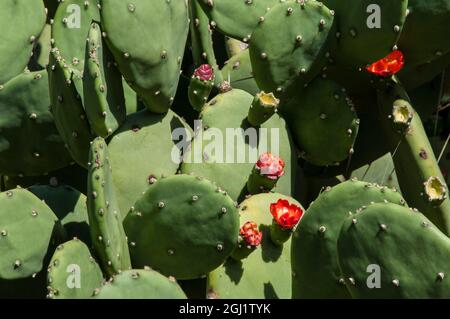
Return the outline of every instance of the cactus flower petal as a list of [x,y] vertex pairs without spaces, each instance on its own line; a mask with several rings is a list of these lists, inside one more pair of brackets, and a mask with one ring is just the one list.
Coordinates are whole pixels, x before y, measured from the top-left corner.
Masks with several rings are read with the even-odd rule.
[[400,50],[396,50],[391,53],[387,56],[376,62],[375,62],[366,68],[367,71],[376,75],[384,77],[388,77],[393,75],[399,72],[403,68],[404,64],[404,55]]
[[246,243],[248,245],[252,247],[256,247],[260,245],[262,238],[262,232],[259,231],[256,223],[252,222],[248,221],[250,222],[246,222],[241,228],[240,231],[240,235]]
[[284,170],[285,164],[283,160],[269,152],[262,154],[256,164],[256,168],[259,170],[261,175],[265,176],[270,179],[277,180],[284,174]]
[[299,207],[293,204],[291,204],[286,200],[280,199],[275,203],[270,204],[270,211],[274,218],[274,221],[281,227],[285,229],[293,229],[299,221],[303,215],[303,210]]

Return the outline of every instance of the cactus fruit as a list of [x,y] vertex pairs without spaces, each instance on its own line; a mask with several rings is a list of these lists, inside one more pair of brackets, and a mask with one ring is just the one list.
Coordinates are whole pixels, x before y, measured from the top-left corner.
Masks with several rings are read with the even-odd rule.
[[160,179],[151,185],[141,198],[137,200],[124,221],[124,226],[129,240],[130,250],[133,266],[141,268],[145,266],[149,266],[167,276],[173,276],[178,279],[194,279],[202,277],[222,264],[235,248],[238,237],[239,227],[238,212],[232,199],[221,189],[206,179],[187,175],[176,175]]
[[[131,87],[136,91],[150,111],[157,113],[166,113],[173,102],[179,79],[182,60],[189,28],[187,1],[174,1],[158,0],[150,2],[146,0],[135,0],[131,3],[127,3],[120,0],[102,0],[101,21],[102,26],[107,35],[106,40],[110,49],[116,60],[119,69]],[[134,33],[139,39],[138,43],[128,36]],[[148,18],[158,12],[158,16],[151,19]]]
[[166,278],[157,272],[150,269],[141,269],[139,270],[131,270],[125,271],[114,277],[114,280],[106,283],[100,288],[96,290],[94,298],[99,299],[186,299],[186,296],[177,283],[171,278]]
[[212,68],[209,64],[203,64],[195,70],[190,82],[189,89],[189,100],[191,105],[195,110],[200,112],[206,103],[211,92],[213,87],[214,82],[215,74]]
[[206,64],[210,65],[215,75],[214,80],[216,87],[219,87],[223,80],[218,64],[216,60],[212,38],[212,32],[209,19],[201,8],[198,0],[188,0],[190,25],[190,35],[192,54],[194,60],[194,64],[198,66],[201,65]]
[[234,298],[258,299],[262,298],[273,299],[279,299],[291,298],[291,292],[292,278],[290,274],[290,250],[291,240],[289,240],[282,245],[275,245],[270,238],[270,228],[273,218],[270,212],[270,204],[275,203],[280,199],[284,200],[301,208],[302,206],[293,198],[277,193],[265,193],[251,196],[240,204],[240,213],[241,227],[250,220],[258,225],[258,229],[262,234],[262,240],[255,250],[242,260],[237,260],[230,258],[220,267],[208,274],[208,298],[221,298],[225,299]]
[[0,231],[0,280],[0,295],[4,298],[11,298],[12,296],[41,297],[45,295],[45,274],[47,251],[52,249],[61,236],[61,227],[57,222],[57,218],[48,206],[27,190],[20,188],[0,193],[0,218],[1,222]]
[[249,113],[247,119],[249,123],[253,126],[258,126],[262,124],[268,120],[272,115],[276,113],[280,102],[272,93],[266,93],[263,91],[256,95],[251,107],[250,106]]
[[[8,81],[23,72],[29,61],[35,42],[39,37],[45,25],[46,15],[43,1],[36,1],[28,2],[13,0],[6,0],[2,2],[2,9],[0,15],[0,28],[2,32],[0,36],[0,63],[1,67],[0,78],[0,89]],[[11,27],[11,18],[14,17],[14,27]]]
[[72,240],[59,245],[56,249],[51,260],[48,269],[47,279],[48,287],[48,293],[47,297],[51,299],[84,299],[92,297],[96,288],[102,284],[103,280],[103,276],[99,266],[91,255],[87,246],[81,241],[76,238]]
[[351,214],[357,213],[369,204],[386,201],[401,205],[406,203],[399,193],[386,187],[354,180],[350,180],[331,188],[327,187],[310,206],[293,234],[291,255],[292,259],[293,288],[292,293],[293,298],[346,298],[350,297],[345,287],[342,283],[342,276],[338,266],[336,246],[340,229],[345,219]]
[[104,44],[102,38],[100,25],[96,23],[92,23],[89,32],[89,36],[86,45],[86,55],[83,86],[84,101],[87,106],[86,113],[92,129],[97,135],[105,138],[112,134],[125,120],[126,112],[125,101],[122,84],[122,77],[115,66],[112,55]]
[[247,182],[247,189],[250,194],[255,194],[263,192],[267,192],[271,190],[276,186],[277,182],[284,174],[284,170],[285,164],[283,160],[269,152],[262,154],[259,158],[252,171]]
[[126,236],[122,224],[122,217],[118,207],[117,201],[113,184],[107,146],[103,139],[99,137],[92,142],[89,159],[90,161],[90,166],[88,178],[88,189],[87,204],[91,235],[92,242],[99,258],[103,269],[107,274],[111,276],[124,270],[131,268],[130,259]]
[[345,283],[352,296],[358,298],[449,298],[450,293],[447,275],[449,270],[447,260],[450,256],[449,239],[430,222],[427,218],[417,211],[391,203],[376,203],[369,206],[358,214],[348,217],[343,224],[337,243],[338,259]]
[[45,71],[22,73],[6,83],[0,91],[0,173],[4,175],[37,176],[67,166],[72,160],[65,147],[61,137],[56,129],[53,117],[49,110],[50,102],[48,87],[48,77]]

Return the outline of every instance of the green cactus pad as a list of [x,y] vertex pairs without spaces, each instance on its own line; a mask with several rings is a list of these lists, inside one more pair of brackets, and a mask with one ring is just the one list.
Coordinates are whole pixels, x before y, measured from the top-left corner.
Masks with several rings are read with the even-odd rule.
[[409,12],[407,17],[406,22],[399,41],[399,46],[404,53],[409,65],[417,65],[431,62],[432,60],[436,59],[445,54],[450,52],[450,44],[448,40],[448,22],[450,18],[450,0],[408,0],[408,8]]
[[54,45],[60,49],[62,58],[65,60],[69,67],[77,70],[81,72],[84,70],[86,41],[92,21],[100,21],[99,6],[99,0],[65,0],[60,3],[56,12],[52,26],[52,37],[54,40]]
[[103,276],[100,268],[93,257],[92,257],[88,248],[84,243],[76,239],[74,239],[58,246],[49,264],[47,277],[48,291],[47,297],[51,299],[84,299],[92,297],[95,289],[101,285],[103,281]]
[[393,159],[398,180],[403,194],[409,205],[418,209],[438,227],[443,233],[450,234],[450,202],[448,196],[449,192],[440,168],[438,164],[419,115],[411,104],[407,93],[397,80],[393,79],[387,83],[385,88],[378,91],[378,98],[380,117],[380,125],[383,130],[388,144],[396,153]]
[[137,96],[136,92],[133,91],[126,81],[122,77],[122,82],[124,94],[126,109],[126,115],[130,115],[135,113],[143,109],[146,109],[144,105],[137,100],[139,100]]
[[148,269],[142,270],[131,270],[125,271],[114,277],[113,281],[107,283],[96,292],[95,298],[98,299],[186,299],[186,296],[177,283],[172,278],[167,278],[155,271]]
[[204,63],[211,65],[215,76],[214,82],[218,88],[223,81],[223,79],[219,67],[216,60],[212,38],[212,31],[209,22],[209,20],[205,13],[201,8],[199,2],[196,0],[188,0],[189,2],[190,35],[192,54],[194,61],[194,65],[199,66]]
[[1,67],[0,78],[0,87],[14,77],[23,72],[30,58],[35,41],[37,40],[45,25],[46,15],[43,1],[30,1],[4,0],[1,5],[0,20],[0,30],[3,30],[0,34],[0,63]]
[[86,196],[70,186],[66,185],[55,186],[47,185],[33,185],[27,189],[48,205],[59,219],[61,224],[65,230],[67,239],[77,237],[90,247],[91,243],[88,215],[87,211]]
[[48,68],[51,105],[51,111],[54,117],[56,126],[72,157],[80,166],[87,168],[88,155],[89,151],[89,144],[92,138],[90,129],[81,98],[83,95],[82,91],[81,74],[74,69],[69,68],[64,59],[61,57],[58,48],[53,48],[51,54]]
[[399,0],[395,1],[387,0],[359,0],[351,5],[345,1],[331,0],[326,0],[322,2],[335,12],[338,25],[339,45],[336,51],[332,52],[335,58],[341,63],[355,67],[364,67],[383,58],[389,54],[397,43],[404,25],[407,14],[407,10],[408,0]]
[[110,135],[125,121],[126,113],[125,101],[122,83],[122,77],[115,65],[112,55],[107,48],[103,41],[99,24],[93,23],[89,31],[89,37],[86,46],[86,59],[83,84],[84,101],[87,106],[86,113],[92,129],[98,136],[105,137]]
[[271,8],[284,0],[234,1],[232,2],[228,0],[198,0],[204,10],[209,16],[211,20],[215,22],[215,27],[222,33],[230,37],[235,38],[249,40],[254,30],[260,22],[260,18],[266,15],[266,14]]
[[[254,98],[243,90],[234,89],[226,93],[218,95],[207,104],[201,114],[203,130],[202,135],[197,135],[184,157],[184,162],[181,168],[183,173],[201,176],[215,182],[225,190],[235,201],[240,201],[247,192],[246,187],[247,181],[260,154],[272,150],[275,154],[277,143],[279,148],[279,155],[285,162],[285,173],[277,183],[274,191],[284,194],[290,195],[293,189],[293,180],[296,169],[296,161],[291,138],[284,121],[277,113],[260,127],[254,128],[249,125],[246,120],[249,110]],[[211,136],[214,136],[215,132],[222,134],[224,140],[218,143],[217,148],[222,147],[223,155],[214,146],[217,142],[212,143]],[[259,133],[260,138],[256,142],[245,137],[245,133]],[[252,163],[249,159],[253,151],[257,156]],[[238,154],[245,155],[244,160],[238,158]],[[267,142],[267,147],[264,151],[264,142]]]
[[239,228],[239,217],[235,204],[230,197],[217,186],[205,179],[187,175],[176,175],[158,180],[153,184],[137,202],[124,220],[124,227],[128,236],[133,267],[139,268],[149,266],[165,275],[173,276],[179,279],[192,279],[199,278],[221,265],[231,253],[237,244]]
[[260,91],[253,77],[253,73],[248,49],[246,49],[232,57],[226,62],[225,66],[221,70],[223,78],[229,82],[233,88],[243,90],[253,95],[259,93]]
[[43,71],[23,73],[8,82],[0,91],[0,173],[6,175],[40,175],[66,166],[71,162],[71,158],[66,149],[61,137],[56,129],[53,117],[49,110],[50,102],[47,71]]
[[339,184],[332,188],[326,188],[310,206],[301,220],[293,236],[291,253],[292,259],[293,287],[293,298],[348,298],[349,294],[342,282],[337,259],[336,243],[338,239],[340,229],[345,219],[351,214],[357,213],[359,208],[367,206],[374,202],[388,201],[397,204],[404,204],[405,202],[399,193],[389,188],[370,183],[360,182],[355,179]]
[[292,2],[288,1],[279,4],[271,9],[264,19],[253,33],[249,48],[254,78],[261,90],[282,94],[288,94],[291,90],[296,91],[316,76],[320,70],[327,62],[326,54],[334,40],[335,28],[333,13],[324,5],[316,1]]
[[75,164],[58,170],[50,172],[46,174],[38,176],[3,176],[3,180],[6,191],[7,190],[16,188],[18,186],[25,188],[35,185],[50,185],[57,186],[63,184],[70,185],[81,191],[82,193],[86,193],[86,186],[87,170]]
[[166,113],[172,103],[177,89],[184,50],[189,28],[187,1],[175,1],[157,0],[150,2],[146,0],[135,0],[131,3],[120,0],[103,0],[101,14],[102,26],[107,35],[106,40],[118,64],[119,69],[127,81],[143,100],[148,109],[156,113]]
[[[124,218],[130,208],[148,187],[150,182],[154,179],[175,174],[178,168],[181,154],[175,146],[176,141],[172,141],[172,134],[177,128],[186,136],[190,136],[190,128],[174,112],[170,111],[165,115],[155,114],[145,110],[128,117],[126,121],[111,139],[108,146],[115,189],[119,206]],[[175,152],[176,162],[172,157],[172,152]]]
[[200,112],[205,105],[208,99],[213,87],[214,83],[213,81],[204,81],[194,76],[191,79],[188,90],[188,95],[189,101],[191,105],[196,111]]
[[[359,298],[450,298],[449,266],[447,261],[450,257],[450,240],[442,233],[424,216],[420,213],[404,207],[390,203],[378,203],[370,205],[359,214],[347,218],[342,227],[337,244],[339,264],[352,297]],[[379,269],[380,288],[374,287],[376,274],[374,270],[378,265]]]
[[361,167],[351,172],[351,178],[355,177],[359,180],[366,182],[379,184],[400,190],[400,189],[395,171],[394,164],[390,153],[386,153],[386,154],[376,159],[368,164]]
[[33,52],[27,67],[31,71],[39,71],[45,69],[48,65],[51,48],[51,24],[46,24],[36,43],[34,47]]
[[230,298],[259,299],[286,299],[291,298],[291,285],[292,285],[290,252],[291,240],[287,241],[283,246],[278,246],[273,243],[270,237],[270,228],[273,218],[270,212],[270,204],[275,203],[280,199],[288,200],[290,203],[302,207],[297,201],[290,197],[275,193],[253,195],[240,204],[240,224],[242,225],[249,221],[255,222],[259,227],[263,234],[261,245],[246,258],[240,261],[230,258],[219,268],[215,270],[208,275],[208,297],[213,298],[221,298],[226,299]]
[[42,282],[40,272],[44,269],[48,251],[54,247],[55,241],[60,233],[60,229],[57,223],[57,218],[48,206],[27,190],[20,188],[0,193],[0,218],[1,222],[0,231],[0,296],[10,298],[16,295],[20,297],[45,296],[45,282]]
[[333,81],[319,77],[312,82],[299,94],[294,99],[290,100],[283,111],[293,134],[294,140],[302,152],[302,156],[309,162],[318,166],[334,165],[344,160],[353,153],[353,147],[358,132],[359,124],[359,120],[353,106],[344,89]]
[[109,276],[131,268],[130,259],[125,233],[123,228],[121,215],[118,206],[112,179],[111,170],[107,145],[102,138],[96,138],[92,143],[89,157],[90,163],[90,167],[88,177],[88,186],[87,203],[92,242],[99,258],[103,269]]

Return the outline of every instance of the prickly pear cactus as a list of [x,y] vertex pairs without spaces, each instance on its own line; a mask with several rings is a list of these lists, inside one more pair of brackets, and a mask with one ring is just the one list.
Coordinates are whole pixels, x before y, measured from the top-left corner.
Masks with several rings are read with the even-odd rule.
[[18,297],[41,298],[45,295],[45,271],[46,263],[50,257],[46,253],[55,247],[56,242],[61,236],[61,228],[55,215],[48,206],[27,190],[19,188],[0,193],[0,217],[1,221],[0,232],[0,284],[0,295],[4,298]]
[[[180,138],[191,136],[191,129],[180,117],[170,110],[165,115],[157,114],[144,110],[128,117],[126,121],[110,140],[108,147],[110,161],[115,190],[120,210],[124,218],[131,207],[153,181],[157,180],[164,176],[170,176],[177,172],[181,156],[181,148],[177,145]],[[122,151],[127,148],[127,152]]]
[[254,95],[260,92],[260,90],[255,81],[253,77],[251,63],[248,49],[246,49],[233,56],[229,59],[221,70],[223,78],[227,81],[229,81],[233,88],[242,90]]
[[[408,0],[408,14],[404,28],[399,41],[399,46],[408,57],[411,65],[417,65],[429,62],[445,54],[450,52],[450,47],[447,40],[447,32],[448,20],[450,17],[450,1],[446,0]],[[428,45],[418,45],[422,41],[426,41]],[[421,23],[423,21],[430,21],[427,24]]]
[[220,187],[203,178],[186,175],[177,175],[160,179],[152,184],[130,211],[124,221],[124,227],[128,237],[133,266],[140,268],[148,266],[168,276],[173,276],[178,279],[192,279],[199,278],[221,265],[231,253],[235,247],[237,242],[239,229],[239,217],[235,203]]
[[105,142],[102,138],[97,138],[92,142],[89,159],[90,166],[88,178],[88,189],[87,200],[88,212],[92,242],[99,258],[103,269],[107,274],[111,276],[124,270],[131,268],[130,259],[126,238],[122,224],[122,220],[114,190],[107,146]]
[[[231,2],[226,0],[195,0],[198,1],[210,18],[215,28],[216,28],[229,37],[241,39],[249,41],[254,30],[258,25],[269,10],[278,3],[283,2],[283,0],[246,1],[235,1]],[[239,16],[239,20],[235,18]]]
[[[396,154],[393,159],[403,195],[410,205],[416,207],[446,234],[450,234],[450,202],[448,198],[448,187],[444,182],[444,178],[438,165],[433,151],[419,115],[410,103],[409,97],[402,86],[397,80],[393,79],[384,90],[378,91],[378,101],[382,127],[389,142],[393,147],[397,147]],[[412,170],[415,174],[409,174]]]
[[42,71],[22,73],[5,84],[0,91],[0,173],[4,175],[16,175],[27,176],[40,175],[67,166],[72,160],[65,147],[63,141],[56,128],[53,116],[49,111],[50,100],[47,71]]
[[353,103],[346,93],[345,89],[331,80],[320,77],[315,79],[302,91],[301,98],[293,99],[287,103],[283,110],[296,142],[300,149],[302,157],[310,163],[320,166],[334,165],[346,159],[354,153],[354,144],[358,132],[360,121],[357,116]]
[[313,78],[327,62],[327,52],[335,37],[335,27],[333,13],[324,5],[315,1],[285,1],[275,6],[263,18],[252,35],[249,50],[254,75],[256,82],[261,89],[267,92],[273,92],[279,95],[288,94],[292,90],[296,91]]
[[[196,128],[197,133],[192,143],[183,156],[182,172],[186,174],[193,174],[206,177],[220,185],[235,201],[241,201],[247,193],[246,188],[247,180],[260,154],[270,151],[278,153],[285,163],[285,174],[278,182],[274,191],[284,194],[290,195],[293,189],[293,182],[290,177],[296,170],[295,162],[294,147],[284,119],[277,114],[273,116],[260,127],[253,128],[247,121],[248,111],[253,101],[254,97],[242,90],[234,89],[228,92],[218,95],[205,106],[201,114],[201,127]],[[211,143],[211,139],[216,134],[222,134],[224,140]],[[216,148],[224,150],[217,153]],[[253,156],[253,164],[249,159]]]
[[[0,78],[0,89],[10,79],[23,72],[28,63],[35,42],[38,38],[44,27],[46,18],[44,3],[40,1],[27,2],[14,0],[6,0],[2,2],[2,9],[0,15],[0,28],[2,31],[0,35],[0,63],[1,67]],[[11,18],[14,17],[14,27],[11,27]]]
[[404,206],[405,201],[397,191],[375,184],[358,181],[354,179],[340,184],[334,187],[327,187],[310,206],[298,226],[293,236],[291,253],[292,261],[293,289],[293,298],[346,298],[350,297],[342,280],[342,276],[338,264],[336,246],[341,226],[348,216],[356,213],[363,208],[371,204],[385,201]]
[[406,20],[408,0],[400,0],[396,1],[384,0],[358,0],[355,4],[349,6],[347,2],[335,0],[326,0],[322,2],[335,12],[337,23],[339,44],[337,49],[332,54],[339,62],[355,68],[363,67],[384,57],[397,47],[397,43]]
[[54,117],[56,126],[72,157],[79,165],[86,168],[88,160],[89,146],[92,136],[86,114],[83,106],[82,99],[83,94],[82,89],[81,75],[76,69],[72,69],[62,57],[58,48],[53,48],[51,54],[48,69],[51,104],[51,111]]
[[108,282],[96,290],[95,295],[95,299],[186,299],[186,296],[182,290],[173,278],[168,278],[151,269],[141,269],[137,270],[131,270],[125,271],[120,274],[115,276],[113,281]]
[[48,293],[47,297],[51,299],[84,299],[92,297],[96,288],[103,283],[103,276],[100,268],[94,258],[92,257],[88,248],[84,243],[76,239],[58,245],[49,264],[47,278],[48,288]]
[[86,196],[70,186],[66,185],[34,185],[28,188],[28,190],[48,205],[58,218],[65,231],[66,237],[70,239],[75,237],[81,240],[89,246],[91,246],[91,240],[89,228],[89,222],[87,210],[87,200]]
[[[107,35],[106,40],[118,64],[119,69],[129,84],[140,96],[149,110],[156,113],[166,113],[174,100],[179,78],[182,60],[189,28],[187,1],[174,1],[158,0],[150,2],[146,0],[135,0],[129,3],[118,0],[102,0],[101,23]],[[131,33],[135,37],[129,37]],[[156,17],[154,12],[158,12]]]
[[247,258],[237,261],[229,257],[224,265],[213,271],[208,275],[207,292],[209,298],[216,298],[227,299],[232,298],[259,299],[263,298],[272,299],[282,299],[291,298],[291,292],[292,278],[290,272],[290,256],[291,240],[287,241],[283,246],[276,245],[271,241],[269,228],[272,223],[272,216],[270,212],[270,204],[276,202],[280,199],[288,200],[292,204],[302,207],[297,201],[290,197],[281,194],[272,193],[254,195],[243,201],[240,205],[239,213],[241,226],[249,221],[255,222],[262,233],[262,243]]
[[448,239],[450,232],[449,166],[450,114],[450,43],[448,39],[450,0],[32,0],[3,0],[0,6],[0,282],[0,297],[102,298],[372,298],[448,297],[446,259]]
[[110,135],[125,121],[126,113],[125,101],[122,84],[122,77],[115,66],[114,59],[104,43],[101,32],[100,24],[92,23],[89,32],[89,36],[86,45],[86,57],[83,86],[84,99],[86,106],[86,114],[91,125],[92,130],[99,136],[106,137]]
[[54,17],[52,27],[52,37],[54,46],[59,48],[62,57],[66,62],[68,66],[81,72],[84,70],[86,41],[92,21],[100,21],[99,6],[99,0],[64,0],[59,5]]
[[[449,268],[447,261],[450,256],[450,240],[423,215],[415,210],[391,203],[376,203],[369,206],[359,213],[346,219],[339,234],[337,245],[339,263],[347,287],[354,298],[449,298],[450,291],[448,277]],[[440,255],[435,255],[438,250]]]

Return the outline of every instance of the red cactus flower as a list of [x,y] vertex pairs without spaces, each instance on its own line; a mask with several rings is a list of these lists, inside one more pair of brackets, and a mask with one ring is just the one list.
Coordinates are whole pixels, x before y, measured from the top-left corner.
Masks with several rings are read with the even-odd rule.
[[203,64],[194,71],[194,77],[196,77],[203,81],[212,81],[214,78],[214,72],[210,64]]
[[279,157],[275,156],[269,152],[265,152],[267,153],[262,154],[256,164],[256,168],[260,171],[260,174],[265,176],[270,179],[275,180],[279,179],[284,173],[284,169],[285,165],[284,161]]
[[294,204],[290,204],[287,200],[280,199],[275,203],[270,204],[270,211],[273,216],[276,223],[282,228],[287,229],[291,229],[298,223],[301,218],[303,214],[303,210],[299,207]]
[[391,53],[387,56],[376,62],[367,67],[366,70],[371,73],[384,77],[388,77],[393,75],[399,72],[403,68],[404,64],[404,55],[400,50],[396,50]]
[[262,232],[259,231],[256,223],[252,222],[247,222],[241,227],[240,231],[240,235],[249,246],[253,247],[257,247],[261,243],[262,237]]

